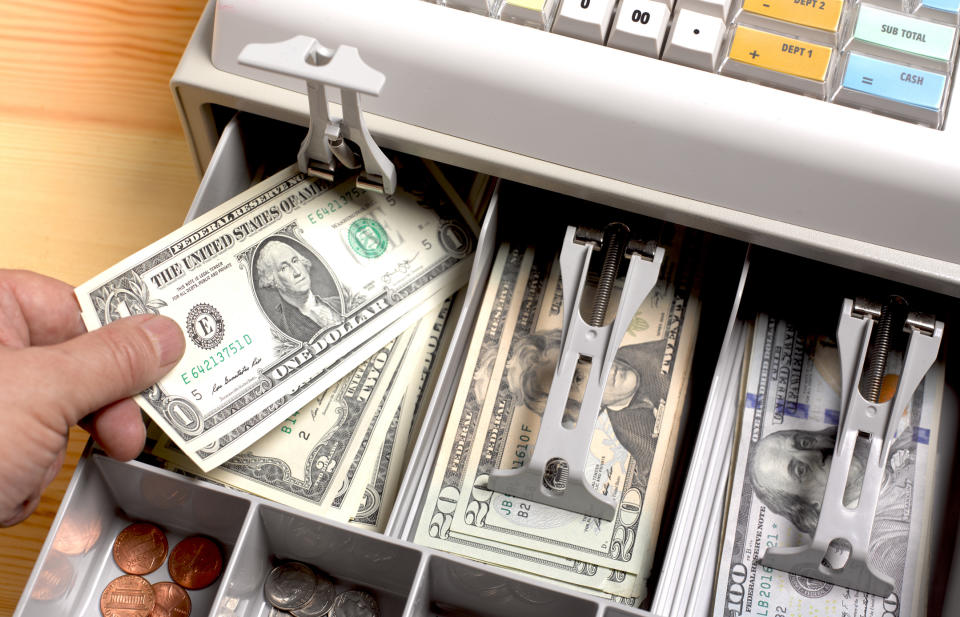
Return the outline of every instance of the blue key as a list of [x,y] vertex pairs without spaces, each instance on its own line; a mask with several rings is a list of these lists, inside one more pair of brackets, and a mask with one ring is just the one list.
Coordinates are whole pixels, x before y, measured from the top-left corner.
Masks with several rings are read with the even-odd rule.
[[960,10],[960,0],[923,0],[920,6],[956,15]]
[[857,54],[850,54],[843,82],[843,88],[861,92],[899,103],[939,111],[942,103],[946,80],[944,75]]

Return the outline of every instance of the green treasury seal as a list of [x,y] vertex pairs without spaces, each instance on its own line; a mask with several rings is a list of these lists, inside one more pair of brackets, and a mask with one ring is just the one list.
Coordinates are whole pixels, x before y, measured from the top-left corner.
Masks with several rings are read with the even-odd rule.
[[385,230],[378,221],[368,218],[361,218],[352,223],[347,233],[350,246],[359,256],[366,258],[376,258],[384,254],[388,245],[388,238]]

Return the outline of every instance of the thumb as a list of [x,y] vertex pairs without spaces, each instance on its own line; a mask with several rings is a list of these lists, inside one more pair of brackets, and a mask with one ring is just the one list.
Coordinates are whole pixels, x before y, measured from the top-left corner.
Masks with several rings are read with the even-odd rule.
[[33,348],[41,357],[44,373],[57,376],[45,393],[53,397],[50,402],[64,411],[65,420],[74,425],[88,413],[142,391],[158,381],[173,368],[184,352],[185,342],[179,325],[171,319],[156,315],[139,315],[118,320],[104,327],[53,346]]

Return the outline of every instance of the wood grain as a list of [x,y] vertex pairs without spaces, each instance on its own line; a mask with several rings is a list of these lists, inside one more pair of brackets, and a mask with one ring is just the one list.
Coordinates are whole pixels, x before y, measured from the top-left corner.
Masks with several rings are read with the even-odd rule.
[[[31,269],[77,285],[180,225],[198,184],[168,83],[204,5],[204,0],[5,0],[0,5],[0,174],[0,267]],[[26,522],[0,531],[0,616],[12,615],[84,445],[87,433],[72,429],[65,467],[46,491],[36,512]]]

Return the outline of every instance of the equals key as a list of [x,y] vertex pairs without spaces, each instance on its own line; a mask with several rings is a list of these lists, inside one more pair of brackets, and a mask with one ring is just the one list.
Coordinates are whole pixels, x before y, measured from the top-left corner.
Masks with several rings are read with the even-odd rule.
[[946,75],[858,54],[851,53],[847,61],[841,86],[836,99],[840,103],[867,107],[881,112],[936,127],[940,123],[947,80]]

